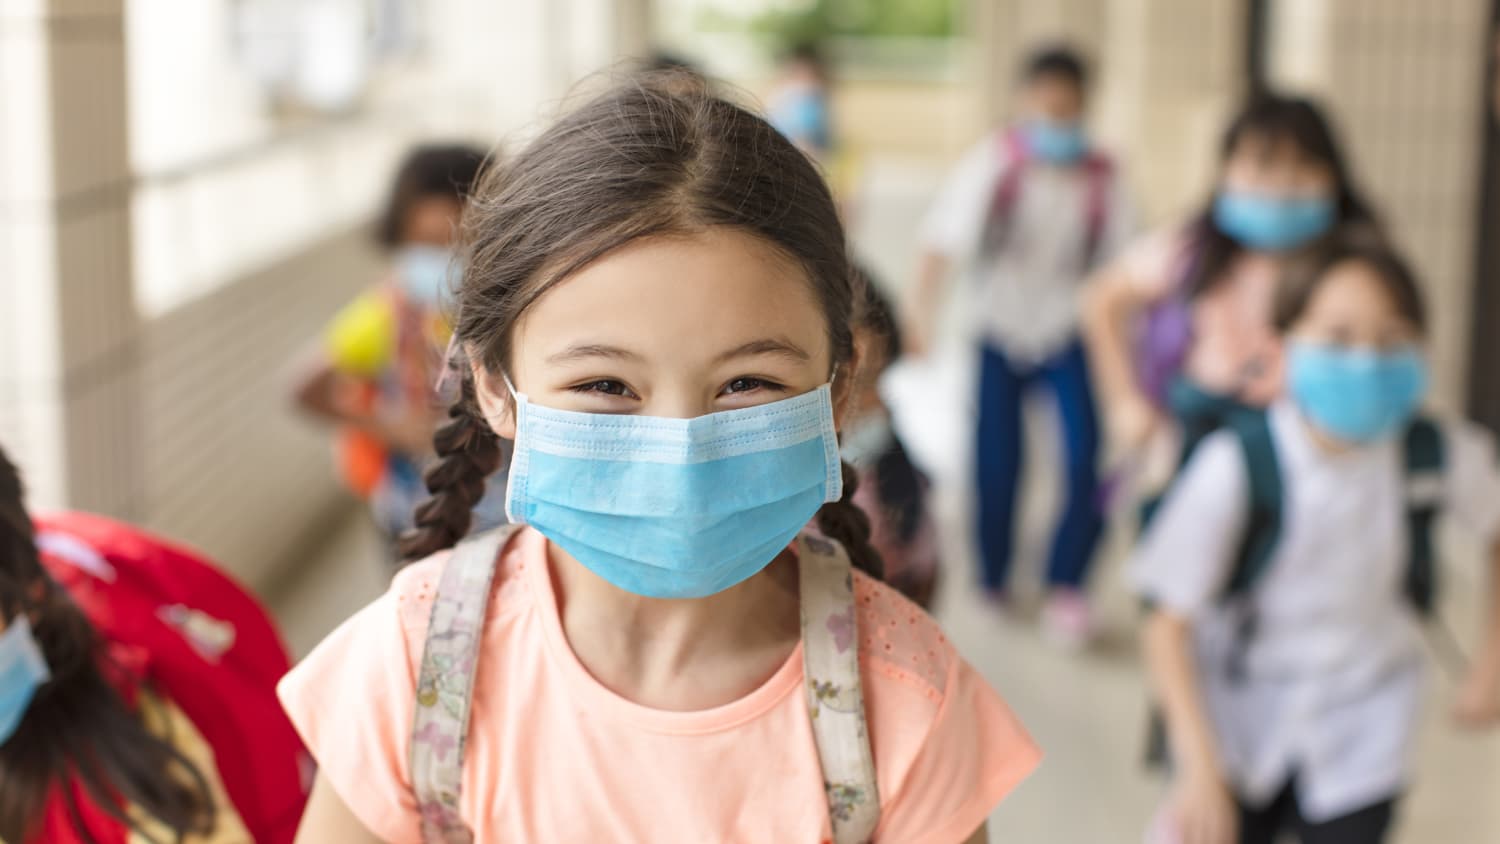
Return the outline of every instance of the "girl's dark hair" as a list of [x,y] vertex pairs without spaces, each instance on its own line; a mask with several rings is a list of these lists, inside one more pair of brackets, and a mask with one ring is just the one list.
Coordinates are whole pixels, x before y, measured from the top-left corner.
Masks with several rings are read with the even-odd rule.
[[1400,314],[1425,336],[1427,327],[1426,307],[1419,283],[1407,262],[1385,242],[1368,230],[1341,230],[1289,264],[1278,288],[1274,311],[1274,325],[1279,332],[1285,332],[1302,317],[1319,288],[1334,268],[1347,262],[1358,262],[1373,270],[1387,296]]
[[[1308,99],[1263,92],[1253,96],[1230,123],[1222,138],[1220,149],[1221,165],[1227,161],[1243,141],[1249,138],[1260,138],[1272,143],[1289,142],[1310,159],[1326,165],[1332,174],[1336,193],[1336,217],[1338,226],[1359,226],[1378,231],[1378,221],[1357,189],[1332,125],[1317,104]],[[1214,200],[1212,196],[1192,225],[1196,254],[1190,262],[1185,289],[1194,297],[1208,292],[1223,280],[1232,261],[1244,251],[1243,247],[1216,226],[1213,217]]]
[[[173,744],[150,733],[103,674],[101,644],[89,621],[41,567],[31,522],[24,509],[22,485],[17,469],[0,450],[0,610],[8,625],[26,613],[52,678],[38,690],[15,732],[0,750],[0,841],[27,842],[44,806],[57,789],[77,781],[91,804],[149,841],[155,841],[123,807],[138,808],[170,829],[176,841],[213,832],[216,822],[212,793],[203,774]],[[83,831],[73,789],[61,788],[80,840],[94,844],[95,839]]]
[[[852,357],[852,326],[860,286],[847,257],[844,233],[828,188],[810,160],[763,119],[706,91],[646,74],[616,88],[561,119],[505,165],[488,172],[464,219],[465,276],[457,295],[456,348],[492,373],[508,371],[513,328],[527,308],[554,285],[617,249],[640,239],[696,233],[717,227],[736,228],[773,246],[803,269],[824,314],[835,366],[845,367]],[[432,498],[416,511],[417,527],[402,539],[403,556],[416,559],[452,545],[468,531],[471,507],[481,496],[484,476],[498,468],[497,436],[478,413],[468,364],[455,362],[462,385],[460,400],[434,439],[439,460],[425,477]],[[819,528],[843,544],[857,567],[878,576],[883,566],[869,543],[869,523],[851,501],[857,482],[846,465],[843,499],[818,511]]]
[[1029,54],[1024,63],[1021,75],[1021,81],[1028,84],[1049,77],[1066,80],[1081,90],[1088,89],[1089,73],[1087,62],[1079,52],[1070,46],[1062,44],[1043,46]]
[[462,204],[473,190],[478,180],[486,158],[484,151],[474,147],[460,144],[418,146],[409,152],[397,170],[386,205],[377,223],[375,233],[377,243],[383,248],[392,249],[400,245],[404,223],[411,208],[417,201],[429,198],[450,198]]

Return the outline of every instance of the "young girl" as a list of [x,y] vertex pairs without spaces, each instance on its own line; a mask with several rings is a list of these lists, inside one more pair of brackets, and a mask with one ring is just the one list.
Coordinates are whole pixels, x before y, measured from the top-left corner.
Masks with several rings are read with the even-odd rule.
[[[290,663],[264,615],[236,590],[228,600],[213,576],[194,578],[187,571],[199,566],[174,556],[153,538],[101,518],[78,513],[54,514],[33,521],[23,508],[21,481],[13,465],[0,453],[0,840],[17,844],[123,844],[127,841],[190,844],[290,844],[306,795],[298,776],[301,748],[271,695],[271,686]],[[159,605],[149,602],[150,573],[170,569],[183,591],[201,593]],[[230,671],[245,666],[249,653],[257,671]],[[214,606],[218,621],[198,610]],[[233,603],[243,612],[221,612]]]
[[1317,107],[1307,100],[1266,95],[1251,101],[1231,123],[1221,144],[1221,166],[1214,198],[1189,225],[1150,235],[1099,273],[1087,296],[1084,320],[1085,335],[1115,447],[1134,454],[1164,432],[1168,416],[1176,422],[1181,441],[1168,462],[1173,469],[1202,437],[1242,408],[1263,408],[1280,392],[1282,369],[1270,317],[1278,270],[1285,259],[1338,225],[1374,225],[1370,214],[1353,183],[1331,128]]
[[1169,492],[1132,562],[1133,580],[1153,608],[1144,632],[1148,670],[1165,713],[1176,778],[1167,821],[1187,844],[1270,844],[1293,829],[1305,844],[1383,841],[1412,772],[1409,764],[1423,692],[1422,615],[1432,612],[1437,571],[1431,552],[1431,517],[1440,507],[1454,516],[1492,551],[1490,621],[1458,700],[1457,715],[1467,725],[1488,725],[1500,717],[1500,485],[1491,440],[1469,424],[1434,424],[1416,416],[1427,378],[1421,345],[1425,323],[1419,291],[1403,264],[1379,246],[1337,241],[1289,277],[1275,308],[1275,326],[1285,334],[1288,398],[1205,438]]
[[[958,655],[928,616],[879,582],[864,517],[850,504],[855,478],[840,466],[834,432],[855,372],[850,327],[856,292],[833,200],[808,159],[760,118],[704,92],[643,80],[620,87],[559,121],[480,191],[466,220],[468,264],[457,307],[464,398],[436,439],[439,460],[407,552],[424,559],[397,577],[390,591],[335,632],[282,683],[282,699],[322,766],[300,841],[620,841],[981,842],[986,815],[1037,764],[1038,752],[1000,698]],[[480,477],[495,467],[497,436],[516,437],[507,511],[524,524],[446,550],[465,532]]]
[[[433,389],[451,330],[445,308],[459,271],[452,244],[466,201],[479,176],[485,157],[483,151],[463,145],[433,145],[415,148],[400,165],[376,232],[377,244],[392,255],[391,275],[344,307],[326,329],[322,352],[311,362],[296,389],[296,400],[306,410],[340,426],[338,453],[344,480],[352,491],[368,501],[377,524],[393,543],[414,525],[413,511],[425,495],[421,472],[430,456],[432,435],[441,420],[441,407]],[[496,481],[478,520],[487,527],[502,521],[503,491]]]

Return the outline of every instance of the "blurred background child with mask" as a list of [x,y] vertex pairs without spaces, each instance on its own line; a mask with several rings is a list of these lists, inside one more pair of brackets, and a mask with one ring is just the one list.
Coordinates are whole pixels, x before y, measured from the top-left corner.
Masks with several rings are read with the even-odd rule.
[[907,349],[920,357],[932,348],[944,281],[957,270],[971,290],[975,335],[981,346],[976,454],[977,516],[982,585],[993,598],[1003,599],[1007,593],[1023,454],[1022,405],[1027,390],[1041,384],[1056,398],[1065,448],[1064,501],[1046,571],[1048,598],[1043,617],[1045,628],[1064,644],[1083,644],[1092,626],[1083,586],[1103,525],[1097,494],[1098,430],[1088,368],[1078,332],[1079,282],[1132,235],[1134,215],[1117,165],[1093,146],[1084,128],[1089,73],[1082,58],[1068,47],[1047,47],[1031,55],[1020,72],[1019,120],[984,137],[953,169],[922,230],[923,257],[909,303],[905,329]]
[[[428,145],[412,150],[398,169],[385,210],[377,224],[376,241],[392,258],[389,275],[343,308],[326,327],[321,352],[295,388],[299,406],[339,426],[337,457],[341,474],[350,490],[368,502],[377,525],[392,543],[414,524],[414,509],[427,495],[421,472],[433,453],[432,439],[446,405],[437,391],[452,326],[445,306],[463,271],[452,250],[465,203],[485,163],[485,152],[465,145]],[[476,524],[485,527],[503,522],[503,471],[495,473],[476,512]]]
[[854,325],[854,341],[861,355],[851,412],[852,418],[841,438],[841,454],[860,473],[861,481],[853,501],[870,518],[871,542],[885,562],[884,580],[924,608],[931,609],[939,573],[940,552],[937,528],[929,509],[929,480],[914,464],[893,424],[879,388],[880,376],[900,356],[902,343],[893,308],[866,271],[859,271],[864,278],[862,302]]

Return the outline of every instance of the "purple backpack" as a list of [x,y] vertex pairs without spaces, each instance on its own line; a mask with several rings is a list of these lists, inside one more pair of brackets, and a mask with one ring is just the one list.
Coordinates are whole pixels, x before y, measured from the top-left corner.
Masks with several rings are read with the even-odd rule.
[[1181,371],[1193,338],[1189,282],[1196,272],[1202,253],[1197,237],[1191,235],[1176,262],[1171,293],[1151,305],[1139,319],[1136,329],[1135,363],[1139,382],[1147,395],[1160,406],[1165,407],[1168,387]]

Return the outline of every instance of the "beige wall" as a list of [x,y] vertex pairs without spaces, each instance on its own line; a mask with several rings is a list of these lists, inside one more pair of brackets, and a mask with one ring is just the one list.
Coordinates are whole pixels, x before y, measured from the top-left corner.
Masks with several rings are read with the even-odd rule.
[[1461,411],[1467,374],[1477,213],[1483,66],[1490,43],[1487,0],[1281,0],[1273,5],[1271,74],[1277,83],[1317,93],[1332,105],[1355,169],[1396,239],[1406,250],[1422,276],[1433,318],[1431,348],[1436,376],[1435,401],[1444,408]]

